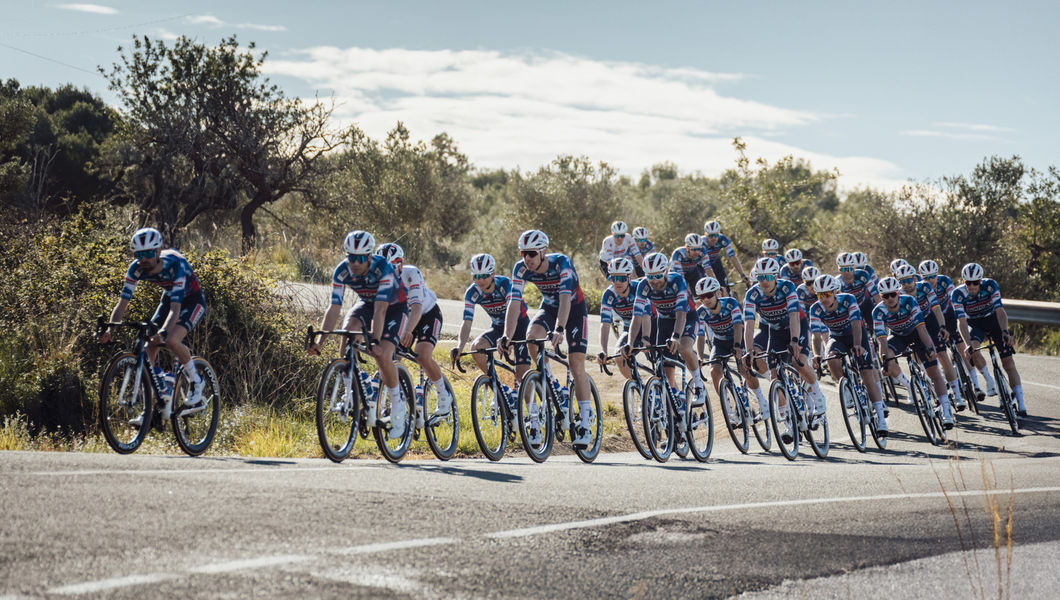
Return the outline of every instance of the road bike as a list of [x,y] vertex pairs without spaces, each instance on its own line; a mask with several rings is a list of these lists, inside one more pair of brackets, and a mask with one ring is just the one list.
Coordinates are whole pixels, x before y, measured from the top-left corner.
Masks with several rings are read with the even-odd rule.
[[[624,417],[628,431],[636,449],[645,459],[652,460],[653,456],[649,450],[642,419],[642,395],[644,388],[644,380],[640,372],[644,371],[651,374],[652,370],[636,360],[636,355],[640,350],[635,348],[630,354],[627,360],[633,378],[625,382],[622,393]],[[610,376],[614,374],[605,365],[600,365],[600,371]],[[625,355],[621,353],[605,357],[609,362]]]
[[[790,351],[786,349],[781,351],[769,351],[755,354],[753,359],[767,358],[777,361],[776,377],[771,383],[768,396],[770,411],[770,421],[781,453],[789,460],[795,460],[798,454],[799,438],[803,437],[809,444],[815,455],[825,459],[829,450],[829,429],[826,415],[822,415],[818,427],[812,427],[812,415],[808,415],[804,400],[805,395],[802,379],[798,372],[790,363]],[[791,441],[786,443],[783,438],[781,428],[786,420],[792,432]],[[783,399],[787,407],[786,417],[781,417],[779,408]]]
[[1012,434],[1017,436],[1020,431],[1020,426],[1016,400],[1009,384],[1005,372],[1000,363],[996,349],[995,344],[993,342],[980,346],[980,350],[988,349],[990,354],[994,378],[1000,405],[1006,417]]
[[206,382],[199,402],[190,406],[184,406],[184,400],[191,391],[191,383],[178,362],[174,361],[175,378],[171,390],[163,374],[155,372],[148,356],[148,348],[155,344],[151,340],[158,332],[158,325],[152,322],[138,322],[132,321],[110,322],[101,315],[97,320],[97,335],[110,327],[125,327],[138,331],[129,349],[115,354],[109,361],[103,375],[99,391],[99,409],[101,430],[109,446],[120,454],[129,454],[138,449],[152,426],[162,432],[166,420],[170,421],[179,447],[188,455],[197,456],[206,451],[214,439],[219,421],[220,405],[220,389],[214,369],[205,358],[193,355],[192,359],[199,374]]
[[[480,354],[487,356],[487,372],[477,377],[472,386],[470,405],[473,428],[481,451],[490,461],[498,461],[503,457],[507,444],[514,443],[518,429],[516,401],[517,397],[516,390],[512,390],[502,383],[497,371],[498,367],[514,375],[515,371],[513,367],[496,359],[497,347],[463,352],[460,356]],[[460,373],[467,373],[457,358],[452,364]]]
[[[687,378],[687,371],[683,362],[667,357],[664,352],[666,345],[653,345],[638,349],[648,352],[652,365],[652,375],[645,384],[642,394],[642,417],[648,449],[657,462],[665,462],[674,451],[680,455],[681,447],[687,444],[687,449],[697,461],[706,462],[712,450],[714,433],[712,411],[705,385],[701,395],[695,393],[693,383]],[[681,388],[671,388],[666,372],[667,367],[681,370]]]
[[976,390],[970,376],[969,364],[959,350],[953,336],[950,336],[945,345],[950,352],[951,360],[957,372],[961,394],[975,414],[979,415],[979,403],[984,399],[985,395],[980,391]]
[[823,363],[837,358],[841,359],[842,376],[839,385],[839,398],[845,425],[854,446],[859,452],[866,452],[869,436],[878,448],[883,449],[887,443],[885,437],[879,434],[876,417],[861,376],[859,367],[855,363],[853,355],[848,352],[834,351],[821,362]]
[[419,381],[414,389],[415,407],[415,425],[412,439],[418,440],[421,432],[425,435],[428,445],[439,460],[446,461],[452,458],[458,446],[459,438],[459,413],[451,385],[446,378],[441,379],[453,401],[449,413],[439,416],[433,416],[438,402],[438,391],[428,377],[425,370],[416,362],[417,356],[409,349],[399,345],[396,351],[397,355],[419,366]]
[[744,379],[729,363],[735,358],[730,354],[706,361],[702,361],[703,365],[719,364],[722,368],[722,378],[719,383],[721,405],[723,417],[730,435],[738,449],[745,454],[750,450],[748,429],[752,431],[763,451],[770,452],[772,444],[772,434],[768,421],[762,417],[763,411],[758,399],[746,386]]
[[909,393],[910,399],[915,408],[922,427],[929,442],[934,445],[940,445],[946,441],[942,407],[931,382],[919,361],[915,359],[915,350],[908,349],[903,352],[892,357],[883,359],[885,365],[892,360],[896,361],[901,358],[906,358],[909,372]]

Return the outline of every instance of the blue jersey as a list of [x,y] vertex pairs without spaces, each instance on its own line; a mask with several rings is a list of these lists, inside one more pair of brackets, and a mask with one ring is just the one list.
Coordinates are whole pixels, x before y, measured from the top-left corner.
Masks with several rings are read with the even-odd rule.
[[634,306],[636,298],[636,291],[641,280],[631,280],[625,297],[619,295],[612,285],[605,290],[601,297],[600,317],[601,323],[610,323],[618,319],[627,329],[631,324],[634,313]]
[[735,325],[743,323],[742,310],[738,301],[730,297],[721,297],[716,312],[713,312],[701,305],[696,310],[699,322],[710,327],[716,340],[733,340]]
[[174,249],[161,250],[159,256],[162,262],[162,268],[157,274],[149,274],[145,268],[140,266],[140,260],[135,260],[131,263],[125,276],[123,288],[120,295],[122,299],[131,300],[138,281],[147,281],[164,288],[163,298],[168,297],[170,302],[182,303],[186,297],[196,294],[201,291],[197,278],[194,274],[191,265],[181,253]]
[[[797,297],[803,312],[809,315],[810,308],[817,300],[816,295],[805,282],[798,286],[796,290]],[[811,319],[810,322],[810,333],[827,333],[827,328],[822,324]]]
[[955,287],[952,280],[947,276],[939,274],[936,278],[934,289],[940,308],[944,312],[949,311],[952,307],[951,297]]
[[996,310],[1002,308],[1001,296],[997,283],[991,279],[983,278],[977,294],[971,295],[964,284],[955,288],[951,297],[955,313],[958,318],[967,318],[976,319],[989,317],[994,314]]
[[533,283],[540,290],[542,297],[541,308],[546,306],[558,308],[560,295],[571,294],[571,305],[584,301],[577,274],[569,258],[565,255],[558,253],[547,254],[547,270],[543,273],[535,272],[525,265],[524,259],[517,262],[513,268],[512,283],[508,300],[522,300],[522,294],[524,287],[527,282]]
[[878,285],[879,279],[874,269],[871,265],[866,264],[863,270],[869,274],[871,284],[874,288]]
[[689,256],[687,248],[683,246],[674,250],[671,256],[670,263],[670,271],[675,273],[686,274],[702,274],[706,268],[709,268],[709,262],[704,254],[694,259]]
[[[465,291],[463,320],[470,321],[474,319],[474,308],[476,304],[482,306],[490,318],[493,326],[501,326],[505,323],[508,301],[508,297],[511,287],[511,281],[508,277],[494,275],[494,281],[493,290],[487,293],[483,291],[475,284],[471,284]],[[520,301],[521,307],[521,317],[527,315],[527,310],[525,302]]]
[[643,243],[643,247],[640,247],[640,243],[637,243],[638,248],[641,254],[641,255],[645,256],[655,250],[655,245],[649,239]]
[[873,297],[877,295],[877,287],[868,271],[859,269],[855,269],[852,274],[853,278],[851,282],[846,282],[841,273],[838,278],[840,282],[842,293],[852,294],[855,298],[859,305],[870,302]]
[[356,293],[361,301],[368,303],[379,301],[384,301],[391,305],[406,302],[406,290],[401,280],[395,272],[392,265],[382,256],[371,256],[368,271],[362,276],[358,276],[353,273],[347,260],[343,260],[335,269],[333,276],[331,301],[332,305],[342,305],[345,288],[348,287]]
[[822,325],[828,330],[830,337],[848,336],[852,334],[854,321],[863,321],[859,306],[854,296],[850,294],[840,293],[835,296],[837,304],[833,310],[826,310],[820,301],[815,302],[811,307],[809,313],[811,325],[815,323]]
[[801,262],[798,270],[792,268],[790,264],[784,264],[781,268],[779,276],[780,278],[789,280],[797,286],[803,283],[803,279],[801,274],[801,270],[809,266],[813,266],[813,262],[808,259],[803,259]]
[[714,263],[718,262],[723,251],[731,258],[735,258],[735,253],[734,248],[729,238],[723,234],[719,234],[716,242],[712,245],[708,242],[705,235],[703,239],[703,251],[709,261]]
[[914,284],[915,288],[914,296],[922,313],[923,313],[926,320],[928,314],[932,314],[932,307],[940,305],[938,299],[934,292],[933,287],[928,283],[924,281],[918,281]]
[[802,312],[797,298],[795,285],[788,280],[777,279],[773,293],[768,294],[761,288],[761,284],[756,284],[749,289],[745,295],[744,304],[744,322],[749,324],[754,323],[756,313],[760,315],[762,319],[771,329],[778,330],[789,329],[789,314],[798,314]]
[[650,282],[647,278],[641,279],[636,289],[636,297],[634,305],[634,316],[650,316],[654,307],[660,318],[676,319],[676,312],[690,312],[692,307],[685,280],[680,274],[670,273],[666,275],[665,285],[659,290],[652,287]]
[[893,312],[887,308],[884,301],[876,305],[872,314],[873,318],[874,332],[877,337],[885,336],[888,328],[895,335],[904,336],[913,333],[916,326],[924,321],[924,317],[916,301],[911,295],[899,294],[897,310]]

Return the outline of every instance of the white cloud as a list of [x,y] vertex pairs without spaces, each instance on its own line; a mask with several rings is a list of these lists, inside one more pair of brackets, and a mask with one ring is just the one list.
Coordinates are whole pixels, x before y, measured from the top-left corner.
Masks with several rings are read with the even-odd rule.
[[71,4],[60,4],[55,7],[62,9],[96,14],[109,15],[119,14],[118,10],[104,5],[81,3],[75,3]]
[[194,15],[187,17],[187,21],[192,24],[207,25],[213,28],[228,27],[238,29],[246,29],[271,32],[279,32],[286,31],[288,27],[281,25],[274,25],[247,23],[227,23],[213,15]]
[[967,141],[972,140],[1003,141],[999,137],[991,135],[979,133],[964,133],[947,131],[929,130],[907,130],[898,132],[900,135],[918,137],[935,137],[947,139]]
[[684,170],[716,175],[733,166],[735,154],[730,141],[737,135],[747,140],[749,153],[772,161],[789,154],[809,159],[817,169],[840,168],[844,189],[863,184],[892,189],[901,185],[899,168],[891,162],[867,157],[836,157],[808,151],[771,140],[770,136],[822,122],[825,116],[720,94],[714,86],[738,81],[746,75],[709,72],[688,67],[668,68],[639,63],[599,61],[555,52],[535,54],[480,50],[458,51],[317,47],[294,52],[289,60],[270,60],[263,65],[266,73],[300,78],[316,88],[333,91],[337,104],[335,115],[340,122],[356,124],[377,139],[401,119],[418,136],[429,137],[442,130],[452,135],[477,166],[534,169],[561,154],[586,154],[594,160],[604,160],[633,177],[656,162],[671,160]]
[[962,129],[970,131],[985,132],[996,132],[1000,133],[1005,132],[1013,132],[1014,129],[984,124],[976,124],[953,122],[936,122],[933,126],[955,129]]
[[157,37],[167,41],[174,41],[179,39],[179,35],[163,28],[157,28],[156,33]]

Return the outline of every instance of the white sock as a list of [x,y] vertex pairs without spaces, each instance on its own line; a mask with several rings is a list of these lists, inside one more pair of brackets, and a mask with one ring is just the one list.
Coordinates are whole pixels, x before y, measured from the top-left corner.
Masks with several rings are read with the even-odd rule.
[[897,379],[904,387],[908,388],[910,384],[909,380],[907,378],[904,374],[905,373],[900,373],[897,377]]
[[1024,402],[1022,385],[1017,385],[1012,387],[1012,391],[1017,401],[1017,408],[1020,410],[1025,410],[1025,406]]
[[589,428],[590,421],[589,421],[591,412],[590,401],[586,400],[587,401],[578,401],[580,416],[579,422],[582,427]]
[[182,366],[183,369],[188,378],[192,382],[197,382],[199,378],[196,367],[194,361],[190,361]]
[[755,393],[761,405],[767,407],[768,409],[768,405],[762,391],[762,387],[754,388],[754,393]]
[[692,370],[692,379],[694,388],[697,390],[701,389],[703,386],[703,382],[701,374],[698,368],[697,369]]
[[434,387],[438,395],[439,399],[448,398],[450,395],[444,383],[443,377],[436,380],[431,380],[430,382]]
[[987,385],[988,386],[995,384],[989,370],[988,366],[985,366],[978,370],[981,372]]
[[879,420],[884,420],[884,411],[885,409],[883,401],[873,402],[873,406],[877,414]]
[[400,390],[398,386],[387,387],[387,393],[391,403],[391,412],[399,412],[396,407],[401,406],[400,412],[403,413],[405,408],[401,400]]
[[960,391],[959,380],[955,379],[951,381],[950,380],[949,385],[951,392],[956,400],[956,401],[960,402],[962,398]]
[[972,367],[969,372],[970,378],[972,382],[974,388],[978,391],[979,390],[978,371]]

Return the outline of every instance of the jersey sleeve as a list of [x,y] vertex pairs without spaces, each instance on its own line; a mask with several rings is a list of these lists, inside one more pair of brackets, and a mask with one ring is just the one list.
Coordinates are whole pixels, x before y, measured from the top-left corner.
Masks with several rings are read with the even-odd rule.
[[612,304],[615,296],[612,290],[609,289],[604,291],[601,298],[600,313],[600,320],[602,324],[611,323],[613,318],[612,315]]
[[991,305],[995,310],[1003,307],[999,287],[995,280],[988,280],[988,289],[990,296]]
[[345,284],[343,280],[346,271],[345,262],[338,265],[333,273],[332,283],[331,304],[341,306],[342,304],[345,291]]
[[739,301],[731,298],[727,298],[728,302],[733,325],[742,324],[744,323],[743,313],[741,309]]
[[743,304],[743,318],[745,323],[754,323],[756,314],[758,293],[757,292],[757,287],[753,287],[745,293],[745,298]]
[[719,238],[719,242],[722,248],[725,252],[730,258],[735,258],[736,254],[733,245],[727,236],[721,235]]
[[610,261],[612,257],[611,254],[612,254],[608,246],[608,240],[612,238],[608,237],[605,237],[602,242],[600,251],[599,256],[600,260],[606,262]]
[[523,291],[525,284],[524,274],[526,269],[525,264],[520,260],[513,268],[511,283],[511,287],[508,292],[507,298],[508,302],[515,300],[523,300]]
[[910,319],[914,326],[924,322],[924,315],[919,307],[919,303],[914,299],[910,297],[909,299],[910,313]]
[[379,280],[378,286],[375,298],[375,302],[389,302],[399,294],[401,284],[392,266],[383,259],[383,263],[381,276]]
[[[677,280],[677,291],[676,289],[677,302],[675,306],[675,312],[684,312],[689,313],[691,304],[689,295],[687,285],[683,277],[679,277]],[[692,313],[691,317],[695,317],[695,313]]]
[[464,307],[462,320],[467,321],[473,321],[474,315],[475,302],[473,296],[477,286],[470,284],[466,291],[464,298]]
[[681,262],[681,258],[680,249],[676,249],[671,254],[669,271],[673,273],[683,274],[683,268]]
[[185,259],[178,257],[173,258],[174,263],[173,272],[172,286],[169,291],[170,301],[177,303],[182,303],[185,297],[187,280],[190,272],[190,265]]
[[932,286],[925,282],[925,286],[927,290],[927,295],[929,309],[931,307],[940,306],[940,301]]
[[874,308],[872,313],[873,317],[873,326],[875,337],[882,337],[887,335],[885,323],[887,310],[884,305],[881,303]]
[[785,286],[787,311],[789,314],[794,313],[798,313],[800,309],[798,300],[794,285],[789,281],[785,281],[786,285]]
[[635,317],[650,315],[652,308],[650,299],[648,297],[648,288],[650,285],[646,279],[641,281],[637,287],[633,313]]
[[575,285],[575,270],[569,258],[563,255],[560,260],[559,269],[560,282],[559,287],[558,294],[573,294]]
[[122,290],[120,296],[122,299],[131,300],[137,284],[136,270],[137,272],[138,261],[133,261],[130,265],[124,278]]
[[409,306],[418,305],[423,305],[424,295],[425,283],[421,273],[417,269],[403,268],[401,276],[406,287],[406,300]]
[[857,302],[852,297],[848,299],[848,318],[852,321],[863,321],[864,319],[859,306]]
[[958,319],[967,318],[967,314],[965,310],[966,290],[962,288],[955,288],[955,289],[951,296],[951,301],[955,315]]

